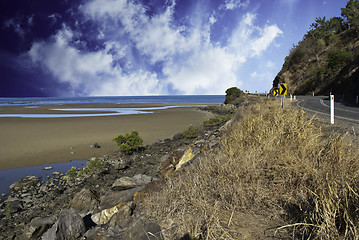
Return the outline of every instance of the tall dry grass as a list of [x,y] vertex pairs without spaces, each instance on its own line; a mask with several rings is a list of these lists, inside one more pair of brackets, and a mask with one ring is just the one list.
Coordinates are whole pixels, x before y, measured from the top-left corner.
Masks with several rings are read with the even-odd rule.
[[144,201],[143,210],[146,215],[161,224],[166,239],[179,239],[187,234],[190,239],[263,239],[273,237],[279,237],[287,239],[359,239],[359,208],[359,154],[348,137],[333,134],[329,135],[323,133],[314,119],[308,119],[305,112],[286,105],[284,110],[280,108],[278,102],[265,101],[260,104],[254,105],[237,112],[236,121],[223,133],[220,151],[215,155],[209,154],[198,163],[187,168],[181,174],[168,180],[165,189]]

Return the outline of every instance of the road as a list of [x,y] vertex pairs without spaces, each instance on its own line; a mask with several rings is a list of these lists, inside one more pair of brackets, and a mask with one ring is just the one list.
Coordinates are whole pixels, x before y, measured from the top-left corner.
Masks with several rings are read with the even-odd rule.
[[[298,102],[294,103],[295,104],[299,107],[307,111],[313,112],[319,114],[330,116],[330,102],[329,97],[325,96],[297,96]],[[338,119],[347,121],[352,122],[359,123],[359,107],[355,107],[346,105],[340,102],[336,101],[334,105],[335,105],[335,118]]]

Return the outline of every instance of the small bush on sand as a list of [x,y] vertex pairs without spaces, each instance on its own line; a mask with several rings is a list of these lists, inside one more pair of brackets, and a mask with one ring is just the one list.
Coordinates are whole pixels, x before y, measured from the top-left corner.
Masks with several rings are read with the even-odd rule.
[[216,115],[216,116],[207,120],[203,121],[202,125],[207,128],[215,127],[223,125],[225,123],[230,120],[233,116],[234,115],[228,115],[222,116],[220,115]]
[[182,132],[182,136],[189,139],[195,138],[199,136],[199,130],[198,128],[191,125],[186,129],[186,130]]
[[71,178],[76,177],[78,172],[77,171],[76,167],[70,167],[72,168],[68,170],[65,174],[66,177],[64,178],[68,179]]
[[119,149],[123,152],[130,153],[136,151],[138,151],[141,146],[142,146],[143,140],[139,135],[137,131],[133,131],[130,133],[128,133],[124,135],[118,135],[112,140],[114,141],[119,145]]
[[193,239],[268,239],[272,237],[277,239],[359,239],[359,153],[355,144],[347,137],[323,132],[314,119],[308,119],[304,111],[287,106],[282,110],[277,101],[250,106],[246,111],[249,115],[234,118],[240,120],[234,123],[223,133],[220,147],[217,154],[210,153],[197,162],[167,181],[161,192],[153,194],[144,201],[143,211],[147,216],[160,224],[166,239],[179,239],[187,234]]
[[103,161],[97,158],[92,158],[94,159],[89,160],[84,168],[78,171],[78,175],[81,176],[89,176],[93,174],[102,172],[105,168]]

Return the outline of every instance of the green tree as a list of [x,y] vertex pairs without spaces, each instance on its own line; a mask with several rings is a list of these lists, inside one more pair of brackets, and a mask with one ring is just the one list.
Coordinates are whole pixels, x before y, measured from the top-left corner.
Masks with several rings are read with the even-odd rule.
[[346,6],[346,7],[341,9],[341,14],[346,21],[350,28],[351,27],[357,27],[359,24],[359,0],[349,0]]
[[124,152],[130,153],[136,151],[138,151],[141,146],[142,146],[143,140],[139,135],[137,131],[132,131],[131,133],[127,133],[124,135],[118,135],[112,140],[114,141],[119,145],[119,149]]
[[232,104],[239,98],[245,95],[244,92],[236,87],[233,87],[226,90],[226,95],[224,103],[227,104]]

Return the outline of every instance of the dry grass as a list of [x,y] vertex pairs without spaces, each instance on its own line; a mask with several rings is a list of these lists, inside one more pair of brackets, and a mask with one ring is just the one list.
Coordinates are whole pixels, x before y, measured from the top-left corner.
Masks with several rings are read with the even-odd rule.
[[161,224],[166,239],[179,239],[186,234],[193,239],[263,239],[273,237],[280,237],[288,239],[359,239],[359,178],[359,154],[345,136],[323,134],[315,120],[307,118],[305,112],[288,106],[284,110],[280,108],[278,102],[265,101],[260,104],[250,106],[237,113],[236,121],[223,133],[221,148],[217,154],[204,157],[199,163],[188,168],[179,175],[167,181],[166,187],[159,193],[153,195],[144,202],[143,210],[146,215]]

